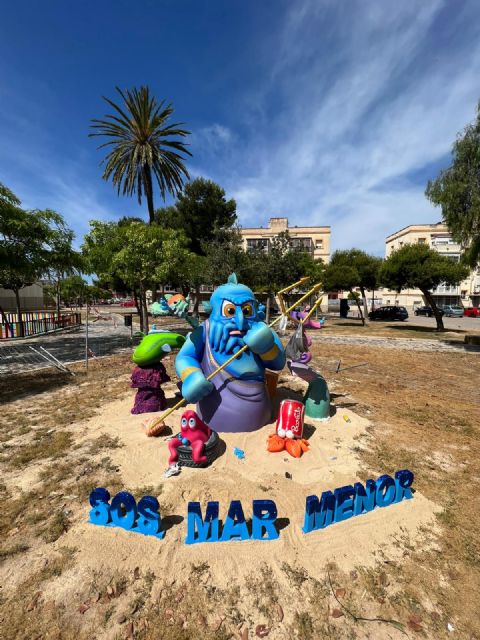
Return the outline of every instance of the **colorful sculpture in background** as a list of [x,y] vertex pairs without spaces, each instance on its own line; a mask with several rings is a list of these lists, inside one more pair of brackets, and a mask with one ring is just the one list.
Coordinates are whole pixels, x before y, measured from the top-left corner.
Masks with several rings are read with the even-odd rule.
[[[267,368],[278,372],[285,366],[285,354],[281,341],[275,332],[263,322],[263,314],[259,313],[259,304],[250,288],[237,282],[236,276],[232,273],[227,283],[217,288],[210,298],[211,316],[188,336],[176,359],[176,370],[182,381],[182,394],[186,401],[197,403],[197,411],[201,419],[215,431],[232,432],[254,431],[267,423],[271,417],[271,406],[265,382],[265,372]],[[231,358],[231,362],[210,381],[206,378]],[[245,351],[235,356],[243,347],[248,347]]]
[[[316,329],[320,329],[324,326],[325,322],[325,318],[321,317],[318,321],[314,320],[310,317],[304,321],[304,328]],[[308,304],[303,311],[295,311],[291,312],[290,317],[294,320],[298,322],[305,319],[311,309],[311,308]]]
[[132,414],[161,411],[166,408],[166,397],[160,385],[171,380],[161,360],[175,348],[179,348],[185,343],[185,337],[179,334],[167,332],[149,334],[144,337],[133,353],[132,360],[137,365],[134,369],[131,376],[131,387],[138,389],[135,398],[134,406],[131,411]]
[[150,311],[153,316],[175,316],[184,319],[195,329],[199,324],[198,318],[189,313],[189,309],[190,301],[189,296],[185,297],[181,294],[167,294],[161,298],[158,302],[153,303],[150,307]]

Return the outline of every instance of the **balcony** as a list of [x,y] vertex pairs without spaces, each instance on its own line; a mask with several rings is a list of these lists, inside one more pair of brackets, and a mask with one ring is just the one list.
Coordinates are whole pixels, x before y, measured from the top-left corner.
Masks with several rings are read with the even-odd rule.
[[311,238],[291,238],[289,246],[292,251],[299,251],[313,253],[314,249],[314,245]]
[[256,238],[254,239],[247,239],[247,252],[258,251],[263,251],[268,254],[270,244],[269,240],[264,238]]

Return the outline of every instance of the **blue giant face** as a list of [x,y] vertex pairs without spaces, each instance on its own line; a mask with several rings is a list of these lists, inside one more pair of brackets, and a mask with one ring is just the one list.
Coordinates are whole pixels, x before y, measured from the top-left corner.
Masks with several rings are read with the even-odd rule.
[[243,337],[248,330],[261,319],[258,315],[258,304],[251,289],[244,285],[237,284],[236,277],[231,275],[228,283],[218,287],[212,295],[210,301],[212,309],[209,321],[210,327],[209,340],[212,350],[218,353],[231,354],[235,353],[244,346]]

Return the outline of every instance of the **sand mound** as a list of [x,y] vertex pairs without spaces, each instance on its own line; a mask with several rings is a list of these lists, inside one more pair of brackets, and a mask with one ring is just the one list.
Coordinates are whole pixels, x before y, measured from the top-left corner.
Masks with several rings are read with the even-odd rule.
[[[211,574],[217,584],[227,585],[231,576],[246,576],[268,561],[280,581],[287,579],[280,569],[282,562],[305,567],[313,577],[324,575],[326,562],[335,561],[341,569],[372,565],[381,557],[397,558],[403,553],[401,538],[414,542],[420,534],[420,527],[432,524],[435,506],[417,491],[414,499],[366,514],[306,535],[301,532],[306,496],[358,481],[360,465],[358,451],[369,444],[368,421],[347,409],[340,408],[327,423],[307,421],[306,434],[310,441],[310,451],[298,460],[285,453],[270,454],[266,450],[266,438],[274,429],[271,424],[252,434],[221,434],[226,446],[225,452],[207,469],[183,469],[180,476],[163,479],[163,472],[167,465],[168,451],[165,438],[146,438],[141,425],[151,414],[131,416],[132,393],[122,399],[105,405],[99,414],[84,425],[84,439],[98,438],[102,434],[118,437],[123,446],[109,451],[113,463],[119,467],[125,489],[140,497],[136,489],[146,486],[162,487],[159,497],[162,517],[168,529],[163,540],[112,528],[94,526],[87,522],[89,505],[84,504],[84,518],[76,523],[62,539],[61,544],[72,545],[79,550],[78,558],[85,567],[118,566],[128,570],[136,567],[182,580],[192,563],[208,562]],[[224,518],[231,500],[241,499],[247,519],[251,516],[251,500],[269,497],[276,502],[282,530],[277,541],[255,541],[185,545],[187,501],[198,499],[204,506],[208,500],[219,500],[220,518]],[[288,382],[279,392],[279,397],[295,397],[294,382],[288,387]],[[167,420],[174,433],[178,430],[180,409]],[[167,397],[173,404],[174,386],[170,384],[165,387]],[[233,453],[234,446],[244,450],[246,459],[240,460]],[[396,469],[378,469],[378,475],[385,473],[393,474]]]

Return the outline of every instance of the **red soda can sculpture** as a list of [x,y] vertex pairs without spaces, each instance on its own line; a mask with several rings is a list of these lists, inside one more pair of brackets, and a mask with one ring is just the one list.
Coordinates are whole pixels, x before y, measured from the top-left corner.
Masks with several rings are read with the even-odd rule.
[[280,404],[276,427],[276,432],[280,437],[293,438],[302,438],[303,433],[304,415],[305,407],[301,402],[293,400],[283,400]]

